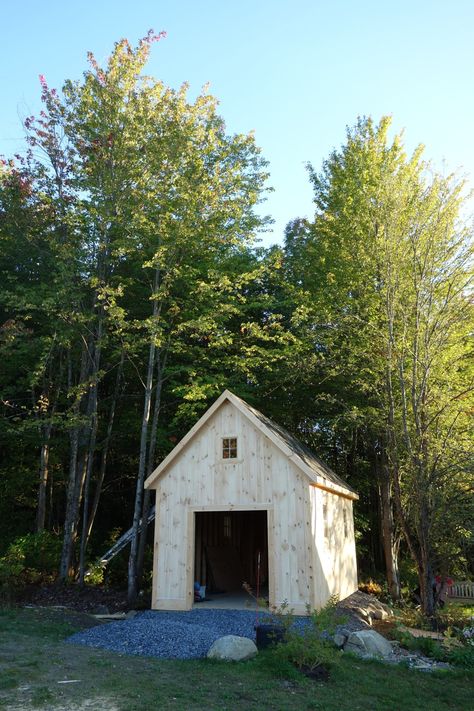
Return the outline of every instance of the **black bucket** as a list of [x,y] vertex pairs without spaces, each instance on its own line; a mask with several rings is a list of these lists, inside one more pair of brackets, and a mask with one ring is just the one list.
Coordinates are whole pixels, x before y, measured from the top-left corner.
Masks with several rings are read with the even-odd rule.
[[256,634],[256,645],[259,650],[264,649],[274,644],[284,641],[285,629],[280,625],[267,623],[266,623],[255,626]]

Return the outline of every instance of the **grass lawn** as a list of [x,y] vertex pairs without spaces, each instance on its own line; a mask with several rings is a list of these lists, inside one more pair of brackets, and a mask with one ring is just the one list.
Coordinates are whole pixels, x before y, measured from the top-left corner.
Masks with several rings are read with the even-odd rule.
[[[271,652],[262,653],[254,660],[238,664],[211,662],[206,660],[168,661],[122,655],[64,643],[65,637],[84,626],[90,626],[90,619],[82,613],[43,609],[0,610],[0,709],[11,711],[40,708],[50,711],[154,711],[159,709],[232,711],[236,709],[259,710],[342,710],[422,711],[452,709],[465,711],[474,708],[474,671],[437,672],[429,674],[343,656],[328,682],[318,683],[308,680],[296,672],[276,665]],[[57,682],[71,680],[78,682],[63,684]]]

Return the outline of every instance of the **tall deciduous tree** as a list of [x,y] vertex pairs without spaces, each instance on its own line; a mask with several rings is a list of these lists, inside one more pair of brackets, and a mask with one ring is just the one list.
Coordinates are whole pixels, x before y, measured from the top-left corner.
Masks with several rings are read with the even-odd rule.
[[319,349],[325,354],[328,378],[339,384],[341,400],[361,419],[370,438],[379,479],[385,559],[390,589],[395,598],[398,592],[393,506],[404,538],[417,567],[424,610],[430,615],[434,609],[433,582],[435,570],[442,570],[447,563],[440,554],[449,539],[454,546],[460,525],[442,526],[447,514],[443,501],[461,500],[463,505],[450,512],[454,518],[465,515],[469,494],[468,478],[472,468],[472,440],[469,433],[469,417],[472,412],[472,343],[468,342],[473,323],[472,286],[472,233],[459,220],[463,205],[463,186],[452,177],[433,175],[418,149],[410,159],[405,155],[400,135],[388,141],[389,119],[385,118],[376,127],[370,119],[362,119],[348,134],[346,144],[326,161],[321,173],[309,168],[315,192],[316,216],[313,224],[299,227],[287,243],[290,264],[300,283],[306,288],[319,323],[312,322],[312,331],[318,333]]
[[138,374],[144,390],[129,571],[129,600],[137,593],[137,557],[140,520],[143,515],[143,480],[154,464],[161,395],[169,367],[176,369],[198,332],[202,334],[234,309],[229,302],[231,271],[226,277],[226,265],[241,251],[245,251],[263,220],[253,212],[266,180],[265,165],[252,135],[228,135],[214,98],[204,90],[193,102],[188,99],[186,85],[175,91],[142,74],[153,42],[161,38],[151,32],[133,49],[125,39],[117,43],[105,67],[100,67],[93,55],[89,55],[90,68],[81,82],[65,82],[61,96],[41,78],[44,109],[39,119],[28,118],[29,141],[35,153],[34,169],[42,175],[49,203],[57,205],[52,226],[59,246],[72,247],[73,281],[79,284],[71,304],[75,346],[67,354],[67,390],[69,398],[70,461],[60,577],[68,577],[82,507],[82,528],[80,554],[80,580],[84,577],[87,542],[96,504],[91,505],[89,492],[97,467],[97,451],[101,427],[108,443],[115,404],[101,426],[100,391],[106,372],[104,354],[122,353]]

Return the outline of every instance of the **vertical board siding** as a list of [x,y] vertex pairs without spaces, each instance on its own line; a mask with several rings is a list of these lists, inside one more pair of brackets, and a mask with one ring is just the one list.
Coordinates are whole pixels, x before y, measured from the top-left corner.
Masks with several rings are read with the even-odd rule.
[[[307,602],[312,606],[324,604],[328,595],[319,579],[321,575],[331,575],[333,580],[328,590],[336,583],[336,575],[330,569],[331,556],[320,550],[317,541],[322,532],[320,491],[308,486],[308,480],[295,465],[232,404],[227,400],[214,414],[181,451],[156,483],[156,514],[153,607],[157,609],[188,609],[192,604],[192,586],[194,578],[205,576],[205,562],[201,553],[197,553],[196,564],[199,569],[195,574],[194,512],[200,510],[267,509],[270,604],[278,605],[286,601],[297,612],[304,612]],[[223,437],[237,437],[237,459],[222,459],[222,441]],[[332,517],[339,515],[336,505],[330,508]],[[342,580],[349,576],[345,562]],[[350,505],[349,501],[330,495],[334,499]],[[352,523],[352,510],[348,519]],[[336,560],[343,562],[344,555]]]
[[[337,595],[341,600],[357,590],[357,572],[352,501],[323,490],[310,486],[310,496],[312,511],[312,522],[315,545],[313,552],[315,569],[317,568],[315,594],[315,600],[317,608],[323,605],[331,595]],[[346,514],[347,536],[344,526],[344,510]]]

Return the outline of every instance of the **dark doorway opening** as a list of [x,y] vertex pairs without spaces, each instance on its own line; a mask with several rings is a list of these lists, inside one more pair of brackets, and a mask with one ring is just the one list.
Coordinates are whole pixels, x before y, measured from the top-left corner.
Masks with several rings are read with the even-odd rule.
[[268,591],[268,543],[267,510],[256,511],[229,511],[195,512],[195,557],[194,580],[206,588],[206,594],[230,593],[243,592],[242,586],[244,582],[248,583],[256,593],[258,581],[260,595]]

